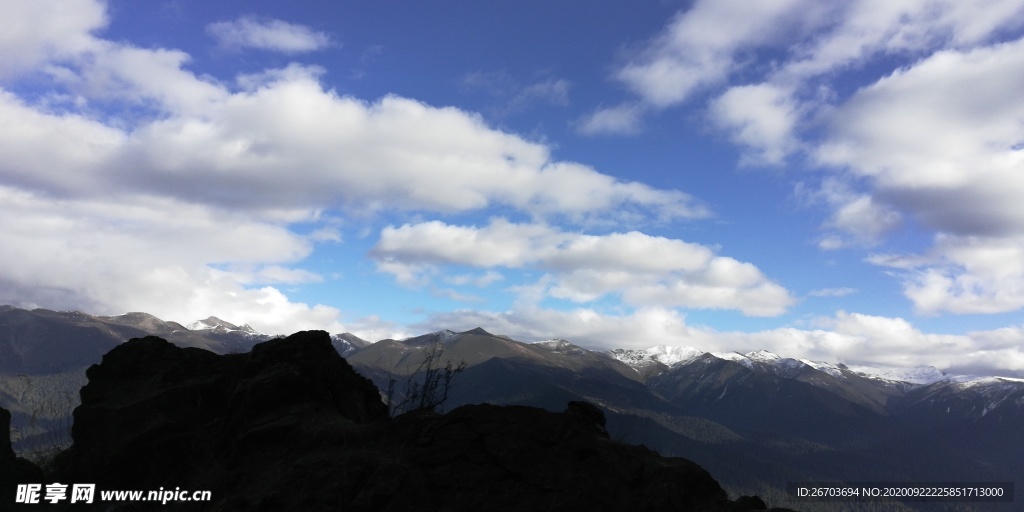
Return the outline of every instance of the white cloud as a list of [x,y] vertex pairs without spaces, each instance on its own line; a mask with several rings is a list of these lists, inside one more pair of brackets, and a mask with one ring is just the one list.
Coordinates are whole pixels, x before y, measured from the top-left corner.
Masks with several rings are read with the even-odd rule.
[[[1018,0],[987,0],[969,5],[955,0],[924,2],[913,0],[859,0],[854,2],[824,3],[805,0],[772,0],[754,4],[737,0],[698,0],[688,9],[677,14],[664,29],[617,71],[616,76],[649,105],[667,107],[684,101],[701,89],[722,85],[735,73],[752,71],[763,76],[775,86],[789,84],[856,66],[877,55],[913,55],[931,51],[937,47],[965,48],[989,42],[1006,30],[1023,26],[1024,8]],[[773,65],[764,69],[750,69],[762,61],[749,58],[749,53],[764,49],[778,49],[784,52]]]
[[631,212],[663,218],[691,218],[708,216],[707,209],[682,192],[656,189],[634,182],[622,182],[578,163],[550,161],[548,147],[488,127],[479,117],[454,108],[435,108],[412,100],[390,96],[372,104],[323,90],[315,78],[316,70],[295,67],[266,77],[257,87],[250,76],[248,90],[231,94],[201,116],[183,116],[150,123],[132,132],[130,141],[118,153],[115,167],[146,169],[138,185],[210,203],[288,207],[310,204],[337,205],[355,210],[394,208],[448,212],[475,210],[494,205],[507,205],[539,216],[558,215],[579,219]]
[[784,163],[785,158],[797,150],[798,144],[794,131],[800,114],[790,91],[768,84],[758,84],[731,88],[711,103],[710,112],[713,121],[721,128],[731,132],[733,141],[751,150],[742,157],[741,164],[753,164],[764,163],[777,166]]
[[499,282],[505,279],[503,275],[497,272],[489,270],[480,275],[466,274],[462,274],[444,277],[444,282],[458,286],[463,286],[468,284],[472,284],[478,288],[484,288],[496,282]]
[[[326,91],[317,80],[321,69],[296,65],[237,78],[237,89],[185,70],[190,56],[177,50],[139,48],[98,39],[91,32],[106,23],[102,3],[69,4],[80,18],[67,20],[57,3],[17,4],[53,24],[40,27],[47,41],[13,28],[0,43],[3,56],[24,50],[22,65],[49,70],[52,94],[37,104],[0,89],[0,175],[6,220],[0,232],[5,250],[0,301],[108,313],[142,309],[162,317],[189,321],[212,314],[274,332],[287,332],[303,327],[342,328],[337,309],[291,302],[275,285],[315,282],[321,277],[299,266],[316,241],[340,239],[335,227],[316,212],[334,208],[359,214],[389,209],[456,212],[503,205],[535,217],[558,216],[580,220],[626,214],[668,219],[708,216],[708,210],[685,194],[617,180],[581,164],[550,160],[548,147],[489,127],[478,116],[453,108],[437,108],[393,95],[372,103]],[[568,85],[556,81],[532,91],[555,99]],[[105,117],[95,105],[122,107],[134,117]],[[298,221],[314,225],[310,237],[296,236],[289,227]],[[484,274],[478,283],[494,282],[496,274]]]
[[644,110],[637,104],[624,104],[619,106],[599,109],[583,117],[576,122],[576,128],[579,133],[586,135],[612,134],[621,135],[633,135],[641,132],[641,120]]
[[143,49],[101,41],[97,43],[97,48],[63,70],[69,88],[86,98],[93,100],[114,101],[121,104],[148,107],[168,115],[200,116],[215,108],[228,97],[228,93],[222,86],[207,79],[198,77],[182,67],[191,59],[189,55],[178,50],[156,49]]
[[97,42],[90,33],[107,25],[107,19],[104,4],[93,0],[64,0],[60,1],[34,0],[4,0],[3,5],[3,14],[0,18],[0,79],[31,70],[36,66],[51,60],[73,56],[92,49]]
[[857,195],[841,203],[828,221],[826,225],[857,236],[863,240],[870,242],[876,240],[900,224],[899,214],[889,208],[876,204],[870,195]]
[[[293,303],[274,287],[249,288],[249,284],[302,282],[318,279],[313,273],[284,266],[308,256],[312,244],[281,226],[257,221],[241,215],[154,197],[137,196],[125,197],[120,205],[88,200],[58,200],[0,186],[5,215],[0,218],[0,237],[6,249],[0,253],[0,282],[0,303],[23,305],[36,304],[108,314],[142,310],[166,319],[188,322],[214,314],[230,321],[247,322],[265,332],[289,333],[302,328],[343,329],[334,308]],[[221,271],[216,263],[233,262],[238,268]]]
[[354,334],[364,340],[372,342],[387,339],[392,339],[399,340],[423,334],[428,331],[411,331],[406,326],[382,319],[376,315],[371,315],[347,324],[350,333]]
[[870,177],[880,193],[911,212],[932,228],[949,233],[982,235],[1024,231],[1024,209],[1018,199],[1024,192],[1024,181],[1018,171],[1024,160],[1024,152],[1013,148],[1024,139],[1024,91],[1015,85],[1024,81],[1024,39],[968,52],[943,51],[862,90],[830,115],[830,137],[817,153],[823,163],[846,168],[859,176]]
[[[984,313],[1010,311],[1024,307],[1020,277],[1013,262],[990,263],[990,255],[1022,252],[1024,179],[1019,171],[1024,164],[1024,43],[1018,32],[1024,25],[1024,5],[1018,0],[987,0],[969,5],[956,0],[918,1],[861,0],[839,3],[784,1],[750,3],[708,0],[696,2],[669,22],[662,32],[636,53],[616,74],[648,109],[667,108],[709,91],[708,111],[712,121],[746,151],[740,163],[784,164],[794,155],[806,156],[828,175],[818,197],[832,210],[817,245],[824,250],[879,245],[903,223],[933,232],[937,242],[927,255],[873,256],[872,261],[914,269],[903,273],[905,293],[921,313]],[[873,66],[893,61],[892,72],[879,80]],[[638,115],[630,120],[632,127],[641,122]],[[765,52],[775,59],[766,65]]]
[[619,294],[627,304],[643,307],[672,307],[736,309],[753,316],[773,316],[783,313],[794,301],[784,288],[766,278],[754,265],[714,254],[712,250],[702,245],[635,232],[589,235],[567,232],[541,224],[515,224],[502,219],[495,219],[486,227],[454,226],[436,221],[385,228],[370,255],[379,262],[379,270],[395,275],[399,282],[422,285],[443,266],[469,266],[481,268],[534,268],[549,273],[550,287],[545,286],[547,295],[577,302],[589,302],[610,294]]
[[221,47],[232,49],[252,48],[290,53],[301,53],[319,50],[332,44],[329,35],[315,31],[308,27],[275,19],[259,20],[252,17],[243,17],[235,20],[212,23],[207,28],[207,33],[216,39]]
[[876,264],[902,270],[905,294],[914,304],[917,310],[926,314],[935,314],[945,311],[956,313],[996,313],[1016,310],[1024,307],[1024,237],[969,237],[941,235],[936,237],[935,244],[928,255],[876,255],[868,260]]
[[432,264],[458,264],[484,268],[499,266],[509,268],[517,268],[536,260],[542,252],[552,250],[565,239],[566,235],[549,226],[536,224],[515,224],[502,219],[495,219],[485,228],[453,226],[440,221],[432,221],[415,224],[406,224],[397,228],[388,226],[381,233],[380,240],[372,250],[371,255],[382,260]]
[[823,322],[836,333],[850,337],[857,341],[838,348],[836,355],[855,364],[862,362],[904,367],[922,365],[932,365],[944,369],[972,368],[1024,374],[1024,332],[1020,328],[973,332],[962,335],[930,334],[922,332],[903,319],[842,312]]
[[874,0],[862,0],[834,5],[837,12],[828,17],[835,22],[822,26],[823,30],[807,42],[797,47],[792,59],[778,71],[780,75],[789,79],[817,76],[861,64],[870,58],[882,54],[921,54],[946,45],[955,48],[964,48],[989,41],[1003,30],[1020,26],[1024,7],[1016,0],[986,0],[968,5],[955,0],[924,2],[913,0],[890,1]]
[[847,243],[841,237],[834,235],[828,235],[819,239],[816,244],[820,250],[831,251],[841,249],[847,246]]
[[831,215],[824,223],[823,227],[833,231],[820,239],[817,246],[824,250],[832,250],[853,246],[874,246],[886,235],[901,225],[902,219],[898,211],[888,205],[880,204],[869,194],[856,192],[853,187],[841,179],[829,177],[823,180],[816,190],[811,191],[802,184],[797,186],[797,195],[811,203],[823,203],[833,211]]
[[805,24],[817,25],[824,21],[821,11],[826,9],[804,0],[774,0],[750,3],[737,0],[700,0],[690,10],[677,15],[668,25],[638,56],[620,69],[616,76],[647,103],[661,107],[666,107],[683,101],[702,88],[721,84],[740,65],[737,61],[737,52],[747,47],[774,43],[781,38],[791,37]]
[[[987,313],[1011,311],[1024,307],[1024,271],[1016,258],[1024,257],[1024,206],[1018,198],[1024,197],[1024,178],[1019,171],[1024,163],[1024,152],[1017,146],[1024,137],[1024,91],[1011,84],[1024,83],[1024,39],[980,49],[940,52],[861,91],[831,114],[831,137],[818,153],[821,160],[871,182],[875,197],[884,197],[889,207],[903,211],[936,232],[934,245],[926,255],[876,256],[869,261],[911,271],[903,273],[905,293],[920,312]],[[855,209],[857,202],[836,211],[836,226],[844,222],[843,212],[851,213],[849,225],[885,225]],[[874,200],[866,195],[860,205]]]

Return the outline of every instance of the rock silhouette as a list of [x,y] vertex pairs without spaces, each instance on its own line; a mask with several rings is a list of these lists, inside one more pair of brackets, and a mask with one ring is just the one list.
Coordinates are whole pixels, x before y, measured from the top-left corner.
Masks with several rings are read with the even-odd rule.
[[[646,448],[610,441],[601,410],[589,403],[573,402],[561,414],[530,407],[462,406],[444,415],[422,410],[391,419],[377,389],[338,355],[325,331],[308,331],[258,344],[247,354],[217,355],[198,348],[179,348],[157,337],[134,339],[113,349],[88,371],[89,383],[81,390],[82,404],[74,413],[73,447],[58,456],[56,479],[63,482],[93,482],[100,489],[179,489],[212,491],[210,503],[169,502],[162,510],[268,511],[543,510],[632,510],[727,511],[765,510],[764,502],[751,496],[730,501],[718,483],[702,468],[686,459],[662,457]],[[153,504],[122,502],[116,510],[150,510]]]
[[8,510],[14,502],[16,484],[22,482],[40,483],[43,479],[43,474],[41,470],[29,461],[16,456],[11,446],[10,429],[10,412],[0,407],[0,510]]

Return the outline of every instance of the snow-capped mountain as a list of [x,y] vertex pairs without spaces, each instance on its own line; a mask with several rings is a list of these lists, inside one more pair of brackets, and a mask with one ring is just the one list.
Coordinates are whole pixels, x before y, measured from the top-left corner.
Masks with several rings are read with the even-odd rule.
[[565,339],[554,339],[531,343],[534,346],[543,348],[552,352],[569,355],[581,355],[589,352],[589,351],[566,340]]
[[243,324],[242,326],[238,326],[213,316],[211,316],[205,319],[196,321],[184,327],[191,331],[201,331],[210,330],[220,332],[239,332],[254,335],[263,335],[247,324]]
[[405,344],[412,346],[431,345],[439,343],[444,344],[449,344],[464,333],[457,333],[446,329],[417,336],[406,338],[400,341]]
[[353,334],[345,332],[347,333],[335,334],[330,335],[331,340],[333,345],[340,355],[346,357],[352,353],[371,344],[371,342],[365,340]]
[[1003,385],[1011,386],[1024,385],[1024,379],[1001,377],[984,377],[964,375],[950,375],[932,366],[900,367],[849,365],[784,357],[764,349],[743,354],[738,352],[705,352],[693,347],[657,345],[653,347],[637,350],[617,349],[607,352],[614,358],[642,373],[650,371],[652,365],[659,363],[665,367],[662,371],[688,364],[706,355],[722,360],[735,362],[749,369],[767,371],[783,376],[792,375],[796,369],[809,368],[837,378],[856,376],[880,382],[907,385],[912,387],[925,386],[941,382],[957,383],[959,387]]
[[928,366],[923,366],[907,368],[891,367],[878,367],[855,365],[851,365],[847,367],[851,372],[873,379],[885,381],[898,382],[917,385],[929,385],[949,378],[951,377],[934,367]]
[[693,347],[682,347],[659,345],[647,349],[639,350],[631,350],[617,349],[610,352],[612,356],[621,361],[632,366],[642,366],[648,363],[648,361],[656,361],[669,367],[687,362],[705,353]]

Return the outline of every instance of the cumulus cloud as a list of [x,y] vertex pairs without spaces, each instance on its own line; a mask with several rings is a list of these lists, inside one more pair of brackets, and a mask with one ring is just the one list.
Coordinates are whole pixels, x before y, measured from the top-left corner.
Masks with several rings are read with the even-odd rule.
[[207,26],[207,33],[215,39],[221,47],[229,49],[251,48],[289,53],[301,53],[319,50],[332,44],[331,39],[327,34],[313,30],[308,27],[275,19],[262,20],[251,17],[243,17],[236,20],[217,22]]
[[988,0],[969,6],[954,0],[927,2],[908,1],[884,2],[862,0],[854,2],[845,2],[832,7],[835,11],[812,38],[796,48],[790,61],[778,71],[779,75],[789,78],[807,78],[862,64],[869,58],[882,54],[926,54],[940,47],[963,48],[988,42],[1005,30],[1020,26],[1024,7],[1017,0]]
[[0,17],[0,79],[19,73],[30,71],[36,66],[52,60],[77,55],[94,47],[98,43],[91,33],[107,24],[106,10],[103,4],[94,0],[70,0],[61,2],[58,9],[53,2],[23,0],[4,2],[4,16]]
[[[0,237],[6,249],[0,255],[4,286],[0,286],[0,303],[78,309],[107,315],[140,310],[168,319],[187,322],[213,314],[273,333],[289,333],[301,327],[342,329],[336,309],[290,302],[273,284],[305,282],[320,278],[309,271],[287,267],[310,253],[312,243],[282,227],[229,212],[155,197],[127,197],[119,204],[88,200],[58,200],[4,186],[0,191],[6,214],[0,218]],[[219,269],[217,263],[233,264]]]
[[[996,270],[991,254],[1018,253],[1024,228],[1024,183],[1019,172],[1024,163],[1024,41],[1018,33],[1024,25],[1024,4],[1016,0],[988,0],[968,6],[955,0],[927,2],[879,2],[871,0],[826,4],[801,0],[762,1],[755,8],[742,1],[699,1],[673,18],[658,35],[637,50],[615,73],[648,111],[706,98],[709,120],[745,151],[740,164],[784,165],[797,155],[826,174],[820,198],[831,211],[817,245],[824,250],[879,245],[900,226],[911,225],[928,231],[936,241],[926,255],[874,256],[871,261],[914,268],[902,274],[906,294],[920,312],[989,313],[1024,308],[1015,264],[1006,260],[1006,270]],[[894,63],[889,74],[871,71],[882,61]],[[624,126],[638,126],[642,116],[632,116]],[[758,56],[768,53],[774,57],[769,66]]]
[[956,313],[996,313],[1016,310],[1024,307],[1024,237],[970,237],[938,235],[929,254],[875,254],[868,260],[878,265],[898,269],[903,277],[905,294],[914,304],[917,310],[926,314],[935,314],[945,311]]
[[968,235],[1002,235],[1024,231],[1024,211],[1018,199],[1024,191],[1019,169],[1024,162],[1024,153],[1014,147],[1024,138],[1024,91],[1014,85],[1024,80],[1024,39],[966,52],[949,51],[938,53],[905,70],[900,71],[864,89],[830,114],[830,136],[818,151],[818,158],[825,164],[843,167],[858,175],[871,178],[881,194],[910,211],[929,226],[943,232]]
[[[880,2],[872,0],[827,4],[805,0],[774,0],[752,4],[738,0],[700,0],[674,17],[657,36],[637,51],[630,60],[617,70],[616,76],[647,104],[664,107],[680,103],[702,89],[720,85],[736,74],[743,72],[759,74],[775,85],[789,84],[859,65],[869,58],[882,54],[912,54],[930,51],[937,46],[948,45],[953,48],[963,48],[990,41],[1004,30],[1021,26],[1024,9],[1017,0],[987,0],[969,7],[955,0],[928,2]],[[783,50],[783,58],[768,69],[749,69],[758,61],[749,57],[751,53],[765,49]]]
[[[1008,328],[991,331],[978,331],[960,335],[934,334],[924,333],[902,318],[883,317],[839,311],[834,318],[823,320],[822,324],[840,335],[848,337],[851,341],[835,347],[837,356],[857,364],[861,361],[900,367],[923,365],[932,365],[955,372],[970,369],[983,368],[1010,375],[1024,375],[1023,329],[1017,328]],[[885,347],[885,350],[870,354],[875,347]]]
[[799,117],[798,106],[787,90],[768,84],[733,87],[710,104],[711,117],[719,127],[731,132],[733,140],[741,146],[750,148],[741,160],[741,164],[765,163],[772,165],[781,165],[787,156],[796,151],[798,144],[794,131]]
[[[393,95],[369,102],[325,89],[319,79],[322,69],[298,64],[237,77],[225,83],[187,70],[190,55],[175,49],[142,48],[98,37],[107,20],[103,2],[76,0],[69,2],[13,2],[16,15],[0,19],[0,56],[6,60],[0,80],[32,75],[42,93],[29,99],[0,88],[0,191],[5,207],[0,233],[3,244],[0,302],[114,313],[140,309],[185,322],[212,314],[274,333],[312,327],[342,330],[338,309],[293,302],[277,287],[322,281],[323,277],[301,267],[317,243],[341,240],[325,211],[371,215],[375,212],[465,213],[498,206],[535,219],[554,218],[579,222],[708,217],[708,208],[684,193],[616,179],[580,163],[552,160],[548,146],[488,126],[481,116],[455,108],[440,108]],[[211,26],[209,31],[226,44],[291,52],[310,51],[330,43],[329,37],[297,25],[244,18]],[[528,87],[524,94],[555,102],[563,100],[570,84],[555,79]],[[501,278],[498,273],[485,273],[474,280],[482,287]],[[292,227],[303,222],[309,235],[298,235]],[[426,270],[409,271],[408,279],[420,279]]]
[[752,316],[773,316],[783,313],[794,301],[786,289],[770,280],[754,265],[716,254],[707,246],[635,232],[590,235],[568,232],[544,224],[517,224],[498,218],[485,227],[451,225],[436,221],[385,228],[370,255],[379,262],[379,269],[394,275],[399,282],[421,285],[443,266],[465,266],[483,268],[535,268],[547,273],[545,292],[548,296],[583,303],[590,302],[611,294],[619,295],[627,304],[639,307],[670,307],[735,309]]
[[833,250],[855,246],[875,246],[888,234],[900,226],[903,221],[901,214],[892,206],[879,203],[877,198],[867,193],[857,191],[848,181],[837,177],[827,177],[814,187],[801,183],[796,186],[796,196],[810,204],[822,204],[833,212],[822,225],[829,232],[818,240],[818,246],[823,250]]
[[1024,164],[1024,154],[1017,144],[1024,139],[1024,92],[1010,84],[1024,81],[1024,39],[979,49],[940,52],[861,91],[833,113],[831,136],[818,152],[820,160],[872,181],[875,195],[935,231],[934,244],[926,255],[876,256],[871,261],[888,266],[915,269],[903,274],[905,294],[921,312],[988,313],[1011,311],[1024,307],[1024,275],[1016,258],[1024,253],[1024,208],[1018,198],[1024,196],[1024,180],[1019,172]]
[[[582,164],[550,160],[548,147],[489,127],[478,116],[453,108],[437,108],[393,95],[371,103],[322,89],[313,69],[294,66],[274,73],[244,78],[245,89],[236,92],[199,79],[138,82],[125,78],[124,82],[174,116],[142,122],[132,130],[119,129],[73,113],[44,113],[7,95],[0,99],[1,106],[23,122],[17,126],[7,124],[9,157],[19,165],[0,168],[0,175],[44,190],[77,193],[130,188],[137,192],[176,196],[189,201],[249,208],[296,208],[311,204],[365,210],[392,208],[446,212],[477,210],[494,205],[507,205],[538,216],[557,215],[578,219],[631,213],[667,219],[708,217],[707,207],[680,191],[654,189],[644,184],[620,181]],[[64,156],[62,163],[90,169],[70,184],[54,159]],[[55,143],[50,131],[67,140],[74,149],[56,149],[53,156],[41,148]],[[175,77],[181,76],[180,60],[161,61]],[[105,71],[116,75],[123,68],[113,65]]]
[[793,30],[809,20],[815,23],[823,21],[820,15],[822,8],[803,0],[776,0],[752,3],[735,0],[702,0],[694,3],[690,10],[680,13],[632,60],[617,71],[616,77],[646,102],[659,107],[666,107],[684,101],[700,89],[722,83],[739,67],[738,52],[747,47],[771,43],[786,35],[792,36]]

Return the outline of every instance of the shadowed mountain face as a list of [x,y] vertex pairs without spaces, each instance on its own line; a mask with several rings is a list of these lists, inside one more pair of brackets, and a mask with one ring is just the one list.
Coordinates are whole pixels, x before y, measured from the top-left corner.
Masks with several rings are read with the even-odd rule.
[[39,468],[24,459],[16,457],[12,448],[9,435],[10,413],[6,410],[0,407],[0,510],[5,510],[11,506],[16,489],[16,482],[39,482],[43,481],[43,475]]
[[[560,414],[530,407],[464,406],[442,415],[422,410],[390,419],[377,389],[336,353],[326,332],[310,331],[257,344],[249,354],[217,355],[201,349],[177,347],[158,337],[139,338],[116,347],[88,371],[89,383],[82,390],[82,405],[75,410],[74,446],[58,457],[56,473],[46,481],[95,482],[98,489],[156,489],[160,487],[211,490],[213,499],[208,503],[169,503],[160,509],[232,511],[407,510],[631,510],[728,511],[765,510],[763,502],[755,497],[730,501],[718,483],[700,466],[680,458],[665,458],[645,448],[617,443],[607,437],[604,414],[593,405],[574,401]],[[109,504],[96,504],[93,509],[104,510]]]
[[202,348],[219,353],[245,352],[256,343],[272,338],[244,327],[240,328],[213,317],[205,320],[211,324],[209,328],[190,330],[176,322],[167,322],[146,313],[131,313],[110,317],[92,316],[76,312],[60,312],[38,309],[29,311],[8,306],[0,306],[0,373],[16,373],[30,375],[57,373],[89,366],[100,361],[101,357],[115,346],[131,338],[152,335],[161,336],[178,345]]
[[[348,356],[354,367],[382,387],[392,378],[398,383],[417,381],[414,373],[432,342],[445,347],[441,361],[467,362],[467,369],[458,376],[446,407],[482,402],[513,405],[530,405],[557,411],[568,400],[587,400],[605,410],[612,437],[646,445],[666,455],[686,456],[707,468],[729,488],[743,492],[780,492],[788,481],[1014,481],[1024,486],[1024,445],[1015,440],[1024,428],[1024,385],[1008,383],[1002,388],[983,385],[975,392],[941,384],[920,385],[869,378],[836,365],[819,365],[766,354],[719,356],[692,351],[670,364],[640,359],[629,365],[613,356],[626,357],[589,351],[562,340],[525,344],[477,330],[464,333],[440,332],[402,341],[384,340]],[[966,505],[958,510],[1014,510],[1009,504]],[[775,503],[784,503],[785,496],[772,494]],[[910,510],[900,504],[892,510]]]
[[209,325],[197,330],[190,330],[178,323],[164,321],[145,313],[130,313],[113,317],[92,316],[76,312],[60,312],[38,309],[29,311],[8,306],[0,306],[0,405],[12,413],[12,423],[16,432],[16,449],[23,453],[47,451],[68,442],[71,410],[78,405],[78,391],[85,383],[85,371],[91,365],[99,362],[105,353],[129,339],[149,335],[158,335],[180,346],[202,348],[219,353],[243,352],[249,350],[254,344],[272,338],[214,318],[205,319]]

